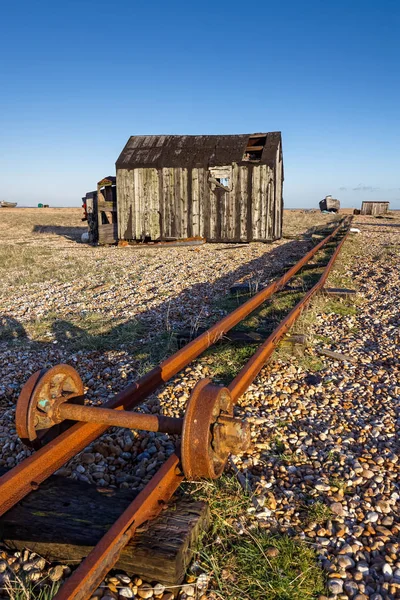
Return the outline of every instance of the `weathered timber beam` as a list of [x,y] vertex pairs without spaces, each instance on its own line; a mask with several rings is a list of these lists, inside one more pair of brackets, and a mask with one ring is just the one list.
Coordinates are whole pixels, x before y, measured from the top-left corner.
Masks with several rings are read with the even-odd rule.
[[358,362],[357,361],[356,359],[350,356],[335,352],[331,351],[327,349],[316,349],[317,353],[320,355],[328,357],[338,361],[349,362],[354,364]]
[[[50,561],[76,566],[85,558],[110,527],[128,506],[137,494],[131,490],[104,488],[58,476],[52,476],[35,491],[0,518],[0,528],[3,543],[10,548],[18,550],[29,548]],[[182,582],[187,568],[192,558],[200,533],[209,527],[209,511],[206,503],[181,499],[174,501],[155,520],[143,525],[122,552],[115,567],[132,575],[137,575],[148,581],[158,581],[166,586],[178,585]]]
[[327,287],[329,288],[323,288],[322,292],[324,295],[338,297],[343,297],[347,298],[351,297],[355,297],[358,291],[354,290],[345,288],[331,288]]

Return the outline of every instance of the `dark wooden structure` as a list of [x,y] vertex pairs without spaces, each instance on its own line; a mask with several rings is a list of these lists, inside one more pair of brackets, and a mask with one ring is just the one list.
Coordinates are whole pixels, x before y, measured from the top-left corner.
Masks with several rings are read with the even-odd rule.
[[181,136],[173,135],[131,136],[116,163],[117,185],[118,240],[156,240],[182,239],[200,236],[214,242],[229,242],[272,241],[281,237],[283,205],[282,195],[283,173],[282,145],[280,132],[238,135],[215,135]]
[[364,215],[372,215],[374,216],[387,213],[389,209],[389,202],[385,201],[362,201],[361,214]]
[[116,185],[116,178],[113,176],[108,176],[97,183],[97,214],[98,242],[101,244],[107,244],[114,243],[117,238],[117,208]]
[[[76,566],[83,560],[137,495],[131,490],[97,488],[93,485],[58,476],[52,476],[37,489],[0,518],[0,529],[2,542],[11,548],[21,550],[27,548],[36,552],[48,560]],[[126,571],[130,575],[138,575],[149,581],[157,581],[169,587],[180,584],[192,559],[199,536],[209,525],[209,511],[207,503],[177,498],[153,521],[143,525],[122,552],[116,565],[117,569]]]
[[88,224],[89,238],[90,242],[104,244],[113,244],[118,240],[117,235],[117,207],[116,184],[116,177],[112,176],[107,176],[97,183],[97,190],[87,193],[82,199],[82,206],[85,212],[85,218],[82,220],[87,220]]
[[337,199],[335,199],[331,196],[329,195],[319,202],[319,206],[321,211],[335,212],[335,213],[339,212],[340,208],[340,201]]

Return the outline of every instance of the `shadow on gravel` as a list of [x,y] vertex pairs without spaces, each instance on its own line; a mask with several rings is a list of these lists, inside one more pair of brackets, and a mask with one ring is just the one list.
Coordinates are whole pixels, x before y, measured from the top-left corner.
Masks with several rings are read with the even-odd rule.
[[58,235],[67,239],[71,241],[80,241],[83,232],[87,231],[87,227],[84,226],[80,227],[69,227],[53,225],[35,225],[32,230],[33,233],[52,234]]
[[[40,342],[29,338],[29,328],[8,314],[0,315],[0,342],[5,366],[8,361],[7,355],[26,354],[32,364],[26,373],[21,369],[16,369],[14,387],[16,395],[35,368],[33,363],[47,365],[59,362],[70,362],[75,353],[81,351],[85,354],[91,354],[91,360],[109,365],[109,358],[103,354],[109,350],[125,352],[121,360],[130,362],[130,378],[136,379],[173,353],[177,348],[176,333],[189,327],[195,338],[200,327],[208,327],[222,318],[229,310],[218,309],[218,304],[227,294],[231,285],[240,280],[263,283],[279,277],[295,262],[314,245],[310,239],[290,241],[224,274],[213,282],[197,283],[185,289],[175,297],[170,298],[124,322],[112,326],[113,317],[105,315],[102,322],[103,313],[92,313],[101,324],[94,326],[81,315],[86,311],[81,311],[71,320],[60,319],[51,315],[48,319],[45,314],[42,320],[30,322],[42,327]],[[187,305],[193,306],[193,298],[198,298],[198,307],[188,319]],[[70,234],[75,234],[81,228],[69,228]],[[135,297],[132,293],[131,302],[135,304]],[[48,227],[53,231],[58,228]]]
[[[224,274],[213,282],[199,283],[185,289],[179,294],[162,302],[156,308],[140,313],[131,321],[116,325],[108,331],[99,335],[92,336],[80,328],[78,324],[61,319],[55,319],[51,326],[58,343],[68,345],[75,339],[81,339],[84,348],[91,337],[95,337],[102,347],[101,340],[108,340],[115,337],[117,342],[124,328],[130,327],[134,321],[140,337],[151,328],[153,334],[159,334],[168,329],[168,321],[173,331],[183,325],[183,320],[186,314],[186,306],[193,303],[193,298],[197,297],[199,301],[198,311],[194,317],[197,327],[210,324],[207,314],[215,305],[228,292],[231,285],[240,280],[246,281],[250,280],[257,290],[257,284],[261,284],[281,275],[289,268],[287,263],[291,264],[312,247],[310,240],[302,241],[297,241],[288,242],[237,268]],[[0,340],[27,338],[23,325],[8,315],[0,316]],[[220,319],[226,312],[220,309],[220,314],[214,315],[214,322]],[[163,323],[159,322],[160,314],[164,316]],[[132,296],[132,304],[136,298]],[[46,344],[49,342],[40,342]]]
[[375,222],[365,222],[361,223],[361,226],[365,226],[366,225],[370,226],[385,227],[389,227],[400,228],[400,224],[389,223]]

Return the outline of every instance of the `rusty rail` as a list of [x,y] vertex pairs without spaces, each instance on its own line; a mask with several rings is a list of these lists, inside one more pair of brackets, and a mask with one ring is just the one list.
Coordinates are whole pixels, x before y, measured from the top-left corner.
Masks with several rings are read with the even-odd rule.
[[[210,435],[210,428],[203,416],[208,410],[210,419],[215,406],[220,406],[223,411],[221,418],[211,421],[218,432],[225,427],[228,434],[223,452],[232,451],[233,440],[246,437],[245,427],[240,428],[233,416],[233,405],[253,381],[282,338],[314,295],[322,288],[348,234],[339,242],[321,277],[260,347],[227,388],[218,388],[204,379],[197,385],[189,403],[189,424],[186,420],[169,418],[161,415],[128,414],[120,411],[124,408],[135,406],[163,382],[167,381],[278,290],[327,243],[342,229],[343,222],[335,230],[308,253],[281,278],[271,284],[233,312],[127,389],[114,397],[105,409],[70,405],[57,406],[58,414],[64,413],[63,418],[77,418],[87,422],[75,425],[0,478],[0,516],[43,481],[69,459],[100,435],[112,424],[136,428],[140,426],[150,430],[164,430],[176,433],[183,431],[182,442],[182,453],[195,452],[186,448],[193,439],[196,444],[202,439],[195,434],[198,422],[203,435]],[[140,524],[156,516],[183,480],[185,464],[177,454],[173,454],[121,516],[57,593],[56,600],[87,600],[105,575],[116,562],[121,551],[131,538]],[[221,465],[216,463],[215,470],[217,477],[221,471]]]
[[112,526],[86,558],[64,584],[54,598],[58,600],[87,600],[110,569],[116,563],[121,552],[133,536],[137,528],[146,521],[153,519],[160,513],[164,505],[172,496],[184,478],[179,467],[179,457],[173,453],[157,472],[145,487]]
[[[105,408],[122,409],[131,409],[139,404],[162,384],[170,379],[221,338],[225,334],[275,293],[284,287],[289,280],[321,249],[335,237],[343,227],[347,225],[347,220],[344,220],[326,237],[307,253],[279,279],[270,284],[206,331],[121,392],[105,404]],[[4,513],[51,475],[64,464],[107,430],[107,425],[91,423],[77,423],[0,478],[0,516]]]
[[[126,531],[126,538],[122,539],[122,528],[118,523],[124,524],[135,519],[134,515],[137,505],[137,498],[91,552],[88,556],[62,587],[55,597],[55,600],[87,600],[107,573],[117,561],[120,553],[133,534],[137,524]],[[231,392],[233,400],[236,402],[254,380],[278,344],[280,340],[296,320],[315,294],[323,287],[330,272],[347,237],[348,232],[340,242],[325,268],[321,278],[305,295],[300,302],[296,305],[246,364],[228,387]],[[172,468],[166,470],[166,464],[160,469],[141,493],[144,504],[152,506],[154,486],[153,481],[156,477],[160,486],[160,498],[163,498],[164,486],[170,491],[170,485],[175,487],[171,494],[179,485],[184,477],[176,474],[178,470],[179,459],[177,455],[172,455],[169,460]],[[174,483],[171,483],[171,473],[173,468],[176,468]],[[160,472],[165,468],[164,475]],[[168,483],[164,485],[164,479]]]

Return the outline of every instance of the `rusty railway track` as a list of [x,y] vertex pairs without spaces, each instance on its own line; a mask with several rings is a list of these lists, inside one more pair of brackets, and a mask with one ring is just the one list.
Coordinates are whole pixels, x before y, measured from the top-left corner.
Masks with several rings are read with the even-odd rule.
[[[67,365],[58,365],[46,371],[40,371],[32,375],[23,388],[17,403],[16,416],[17,433],[24,442],[36,448],[36,452],[0,478],[0,516],[6,512],[70,459],[112,426],[116,426],[181,435],[181,446],[169,458],[59,590],[55,600],[87,600],[110,569],[115,565],[122,550],[141,524],[156,517],[185,478],[193,480],[204,478],[215,479],[221,475],[231,451],[238,453],[248,447],[250,440],[249,425],[233,417],[233,410],[236,402],[254,380],[279,343],[312,298],[324,285],[349,231],[349,220],[345,219],[325,238],[306,254],[279,279],[274,281],[206,331],[117,395],[101,408],[84,406],[83,384],[76,370]],[[207,377],[196,384],[189,399],[184,419],[129,412],[162,384],[168,381],[279,290],[327,244],[337,239],[337,245],[319,280],[279,324],[227,387],[215,386]]]

